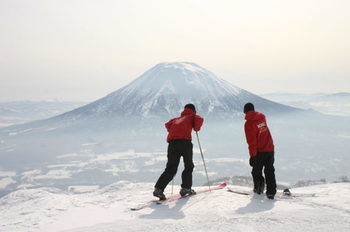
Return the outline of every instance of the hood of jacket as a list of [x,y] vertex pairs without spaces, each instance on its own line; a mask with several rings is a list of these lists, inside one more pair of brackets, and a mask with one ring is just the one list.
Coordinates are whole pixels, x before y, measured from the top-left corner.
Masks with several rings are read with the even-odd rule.
[[193,110],[189,108],[186,108],[182,111],[181,116],[190,115],[196,115],[196,114]]
[[250,121],[266,120],[265,119],[265,115],[261,113],[254,111],[250,111],[246,113],[245,120]]

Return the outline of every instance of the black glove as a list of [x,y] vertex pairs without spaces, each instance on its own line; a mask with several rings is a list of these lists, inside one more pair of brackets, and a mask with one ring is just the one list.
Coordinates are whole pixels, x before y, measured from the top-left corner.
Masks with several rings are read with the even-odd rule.
[[254,157],[250,157],[249,163],[251,167],[254,167],[257,163],[257,156],[252,156]]

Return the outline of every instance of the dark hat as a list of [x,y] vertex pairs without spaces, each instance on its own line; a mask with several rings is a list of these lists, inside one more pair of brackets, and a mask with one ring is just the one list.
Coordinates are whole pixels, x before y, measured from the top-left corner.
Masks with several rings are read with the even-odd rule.
[[184,108],[188,108],[194,110],[192,111],[196,111],[195,106],[193,104],[189,103],[190,104],[186,104]]
[[244,106],[244,112],[245,114],[250,111],[254,111],[255,109],[254,110],[254,105],[251,103],[246,103]]

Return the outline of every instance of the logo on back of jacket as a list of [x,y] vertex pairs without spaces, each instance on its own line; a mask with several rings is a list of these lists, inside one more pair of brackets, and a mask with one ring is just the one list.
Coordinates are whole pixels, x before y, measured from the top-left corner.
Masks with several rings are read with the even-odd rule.
[[179,124],[183,122],[184,121],[186,117],[181,117],[177,119],[174,121],[175,124]]
[[267,127],[266,122],[263,122],[257,125],[257,126],[259,130],[259,133],[262,133],[267,131]]

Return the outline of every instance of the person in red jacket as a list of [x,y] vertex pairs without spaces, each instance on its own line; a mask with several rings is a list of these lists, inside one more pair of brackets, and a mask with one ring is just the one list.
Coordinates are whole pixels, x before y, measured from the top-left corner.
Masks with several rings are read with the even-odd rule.
[[258,194],[263,194],[265,187],[265,181],[261,171],[264,169],[264,174],[265,174],[267,190],[266,195],[269,199],[273,199],[276,193],[276,185],[274,163],[274,146],[272,137],[269,129],[266,122],[266,118],[264,114],[255,111],[253,103],[248,103],[244,105],[245,121],[246,119],[245,126],[244,125],[246,138],[249,147],[250,159],[249,163],[252,168],[252,175],[254,183],[254,192]]
[[184,169],[182,173],[182,183],[180,193],[183,196],[196,193],[191,189],[192,185],[192,174],[194,166],[193,161],[193,147],[191,134],[192,130],[199,131],[203,123],[204,119],[196,114],[195,106],[192,104],[187,104],[182,112],[180,117],[175,118],[166,123],[165,126],[168,132],[167,141],[169,143],[168,147],[167,156],[168,160],[164,171],[159,178],[155,185],[153,195],[161,200],[165,200],[166,198],[163,192],[166,187],[176,174],[179,163],[181,157],[183,157],[184,165]]

